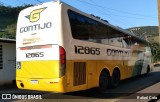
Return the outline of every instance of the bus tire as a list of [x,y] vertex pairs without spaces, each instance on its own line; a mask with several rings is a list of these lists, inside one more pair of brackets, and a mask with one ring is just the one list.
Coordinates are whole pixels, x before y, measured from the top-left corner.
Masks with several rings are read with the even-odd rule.
[[109,85],[110,79],[110,75],[106,72],[108,71],[103,70],[100,75],[99,78],[99,84],[98,91],[102,93],[105,92],[106,92],[107,89]]
[[111,88],[115,88],[119,85],[120,79],[120,71],[117,69],[115,69],[112,74],[110,85]]

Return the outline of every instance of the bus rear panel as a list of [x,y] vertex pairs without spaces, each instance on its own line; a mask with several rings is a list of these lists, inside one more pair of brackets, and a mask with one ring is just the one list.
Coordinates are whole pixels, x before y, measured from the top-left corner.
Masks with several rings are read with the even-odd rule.
[[50,3],[46,3],[41,5],[30,7],[20,12],[18,20],[17,33],[17,41],[16,45],[17,53],[17,62],[16,77],[16,81],[18,88],[23,89],[30,89],[39,90],[52,91],[63,92],[64,90],[63,85],[63,81],[66,68],[66,53],[62,43],[59,39],[61,39],[61,4],[58,2],[52,2]]

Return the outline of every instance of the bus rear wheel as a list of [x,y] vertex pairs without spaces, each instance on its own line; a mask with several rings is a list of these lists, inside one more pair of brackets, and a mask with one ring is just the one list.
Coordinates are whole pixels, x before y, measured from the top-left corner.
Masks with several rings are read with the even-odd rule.
[[110,85],[111,88],[115,88],[119,85],[120,79],[120,74],[119,70],[114,70],[112,74]]
[[110,78],[109,73],[108,75],[106,71],[102,71],[99,78],[99,87],[98,88],[99,92],[105,92],[107,90],[109,83]]

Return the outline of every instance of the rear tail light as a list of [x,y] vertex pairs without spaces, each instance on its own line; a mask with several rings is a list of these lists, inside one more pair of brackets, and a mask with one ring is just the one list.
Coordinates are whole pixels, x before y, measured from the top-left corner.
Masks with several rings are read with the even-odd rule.
[[66,53],[64,48],[60,46],[59,45],[59,50],[60,56],[59,54],[60,58],[60,71],[59,75],[60,77],[64,76],[64,75],[66,71]]

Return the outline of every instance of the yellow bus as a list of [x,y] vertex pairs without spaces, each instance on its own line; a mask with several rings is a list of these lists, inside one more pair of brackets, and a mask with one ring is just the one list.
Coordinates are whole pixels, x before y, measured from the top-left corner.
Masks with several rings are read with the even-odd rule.
[[106,91],[108,86],[117,87],[120,81],[121,80],[132,77],[137,75],[146,74],[150,72],[152,66],[151,61],[151,51],[146,41],[138,37],[132,33],[118,27],[114,26],[109,23],[94,16],[80,11],[62,2],[56,1],[42,4],[27,8],[21,11],[19,15],[17,27],[16,42],[17,61],[16,74],[16,83],[19,89],[24,89],[37,90],[59,92],[70,92],[75,91],[84,90],[97,87],[100,90]]

